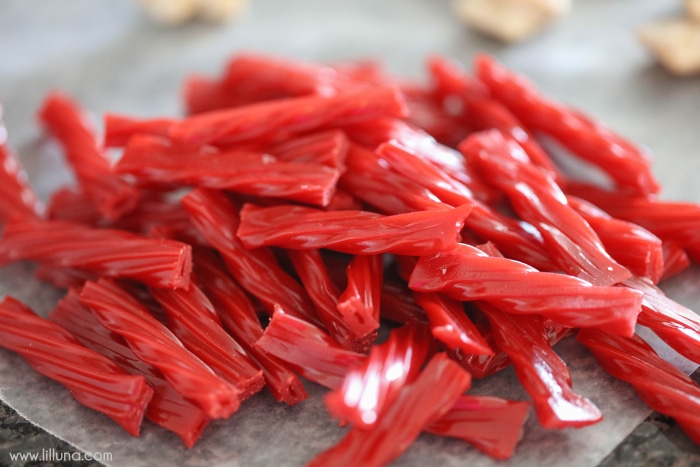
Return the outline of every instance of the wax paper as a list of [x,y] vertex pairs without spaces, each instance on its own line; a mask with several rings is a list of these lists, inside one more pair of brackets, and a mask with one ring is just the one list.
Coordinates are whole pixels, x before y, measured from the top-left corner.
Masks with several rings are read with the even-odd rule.
[[[264,52],[302,59],[330,61],[371,58],[382,61],[390,72],[416,78],[424,76],[423,63],[430,54],[441,53],[467,65],[476,52],[485,51],[529,76],[547,94],[580,107],[651,150],[665,198],[700,202],[699,169],[700,80],[673,78],[657,66],[635,38],[634,29],[646,21],[677,13],[680,3],[651,0],[577,0],[572,13],[526,43],[506,47],[468,30],[452,15],[448,2],[423,0],[297,1],[253,0],[247,13],[232,24],[218,26],[196,23],[177,28],[157,27],[140,13],[135,3],[123,0],[45,2],[34,0],[3,0],[0,11],[0,94],[11,145],[17,152],[42,197],[71,180],[57,149],[41,135],[34,113],[48,89],[61,89],[76,96],[98,118],[106,110],[144,116],[170,115],[180,113],[179,89],[188,72],[218,74],[228,56],[243,50]],[[140,438],[131,438],[110,420],[77,404],[63,387],[34,373],[18,356],[0,350],[0,397],[30,420],[86,452],[111,453],[111,465],[138,466],[163,465],[200,466],[301,465],[340,439],[345,431],[326,413],[322,400],[324,389],[308,382],[309,399],[292,408],[278,403],[265,391],[247,400],[230,420],[213,422],[193,449],[187,450],[176,436],[145,421]],[[545,465],[596,466],[649,412],[626,384],[610,379],[598,368],[590,354],[572,338],[555,347],[571,369],[575,390],[593,400],[606,416],[602,424],[578,430],[549,431],[539,427],[532,413],[513,460],[497,463],[461,442],[423,434],[395,466],[444,465]],[[45,316],[62,293],[34,280],[31,266],[23,263],[0,268],[0,295],[13,294]],[[700,309],[699,270],[692,269],[663,285],[669,294],[686,305]],[[510,370],[474,384],[474,392],[527,399]],[[688,373],[697,367],[657,342],[658,350]]]

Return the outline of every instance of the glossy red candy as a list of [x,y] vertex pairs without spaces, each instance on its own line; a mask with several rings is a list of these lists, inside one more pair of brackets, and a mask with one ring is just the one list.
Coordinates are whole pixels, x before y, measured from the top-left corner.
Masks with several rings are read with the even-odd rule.
[[471,210],[470,204],[447,210],[426,211],[386,216],[367,211],[347,211],[327,212],[301,206],[282,205],[265,208],[246,203],[241,211],[241,222],[237,230],[237,236],[248,249],[263,246],[279,246],[292,249],[326,248],[336,251],[353,254],[376,254],[385,252],[410,255],[425,255],[444,250],[454,245],[465,219]]
[[41,318],[25,305],[12,297],[6,297],[0,304],[0,345],[19,354],[38,372],[64,385],[79,402],[110,417],[133,436],[138,436],[146,407],[153,395],[153,391],[146,383],[143,377],[128,374],[115,363],[102,355],[84,346],[68,331],[56,323]]
[[189,285],[191,266],[191,245],[171,240],[152,239],[117,229],[101,229],[71,222],[55,221],[18,220],[5,225],[0,238],[0,264],[23,260],[31,260],[58,268],[65,267],[76,267],[92,273],[108,277],[132,278],[156,287],[182,288]]
[[49,319],[67,329],[85,346],[103,355],[116,363],[128,373],[144,377],[149,386],[153,389],[153,396],[147,405],[145,416],[154,423],[177,434],[186,446],[191,448],[200,437],[203,431],[209,423],[209,419],[203,411],[187,400],[170,385],[157,368],[142,361],[136,356],[122,337],[102,326],[90,309],[81,304],[78,290],[72,288],[49,315]]

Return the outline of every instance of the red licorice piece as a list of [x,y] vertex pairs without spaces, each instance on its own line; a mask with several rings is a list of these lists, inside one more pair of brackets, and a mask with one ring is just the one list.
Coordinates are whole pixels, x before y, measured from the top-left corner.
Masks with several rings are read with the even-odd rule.
[[575,393],[572,388],[571,378],[566,365],[551,348],[548,339],[547,332],[542,319],[535,316],[525,317],[506,313],[488,304],[480,303],[480,308],[488,317],[496,343],[511,359],[518,379],[532,399],[540,424],[546,428],[582,427],[602,421],[602,415],[595,405],[588,399]]
[[452,351],[458,351],[467,354],[494,355],[493,350],[489,347],[467,315],[461,302],[457,301],[438,293],[427,293],[415,292],[414,297],[416,303],[424,309],[429,320],[432,335],[447,346]]
[[62,384],[69,390],[74,398],[87,407],[107,415],[133,436],[139,436],[140,428],[146,407],[153,395],[144,378],[127,374],[115,363],[96,352],[85,347],[69,332],[59,325],[41,318],[21,302],[11,297],[6,297],[0,304],[0,345],[21,355],[31,367],[41,374]]
[[412,255],[424,255],[444,250],[454,245],[465,220],[473,205],[467,204],[451,209],[416,212],[387,216],[365,211],[346,211],[328,212],[300,206],[283,205],[264,208],[247,203],[241,210],[241,221],[236,235],[248,249],[263,246],[279,246],[290,249],[310,249],[325,248],[349,254],[367,254],[390,253]]
[[424,310],[416,304],[413,295],[404,282],[396,280],[384,280],[382,284],[381,295],[380,299],[381,305],[381,318],[397,323],[404,324],[414,321],[422,323],[428,323],[428,318]]
[[229,144],[268,139],[278,135],[297,133],[375,119],[384,116],[403,118],[407,111],[404,101],[398,91],[392,87],[378,87],[326,98],[318,96],[291,98],[259,103],[231,109],[213,111],[191,116],[172,125],[169,132],[169,137],[178,142],[200,144]]
[[561,325],[572,327],[602,327],[610,332],[628,335],[633,333],[642,298],[640,293],[618,287],[595,286],[578,278],[562,274],[541,272],[523,263],[499,257],[488,256],[476,247],[464,244],[459,244],[452,250],[420,258],[411,276],[409,285],[412,290],[424,292],[442,292],[454,299],[462,301],[485,300],[510,313],[529,314],[540,314]]
[[260,152],[240,151],[236,150],[218,151],[213,148],[172,144],[167,140],[147,135],[140,135],[132,138],[127,145],[122,157],[115,167],[117,173],[133,175],[140,184],[157,186],[161,184],[193,185],[207,188],[222,189],[252,195],[288,199],[321,206],[328,204],[339,175],[338,171],[320,164],[285,162],[280,162],[273,156]]
[[255,346],[258,350],[274,356],[288,363],[298,373],[304,378],[332,389],[342,384],[344,376],[350,367],[360,364],[365,359],[364,355],[345,349],[336,342],[322,329],[284,312],[281,307],[277,307],[261,338],[256,342]]
[[320,320],[333,339],[346,348],[360,352],[366,350],[376,335],[376,327],[371,330],[369,334],[361,327],[358,329],[353,326],[354,322],[348,321],[338,308],[338,300],[340,292],[333,281],[329,276],[320,251],[316,250],[288,250],[287,252],[296,272],[314,304]]
[[346,161],[347,169],[341,176],[339,180],[339,186],[380,211],[388,215],[401,214],[416,211],[435,209],[445,209],[450,207],[443,203],[427,188],[387,168],[372,151],[356,144],[351,144]]
[[686,269],[690,266],[690,259],[684,249],[675,242],[668,240],[662,242],[663,262],[664,269],[662,274],[661,281],[668,279],[678,274]]
[[[385,119],[372,123],[372,129],[368,125],[345,128],[351,138],[368,146],[378,149],[384,144],[391,141],[398,142],[401,149],[410,154],[410,160],[402,162],[398,161],[409,178],[414,178],[420,183],[424,182],[415,173],[417,167],[428,163],[434,167],[425,169],[431,173],[431,180],[424,180],[428,182],[442,184],[443,188],[447,185],[454,185],[463,195],[467,187],[475,199],[488,203],[498,200],[501,196],[480,178],[465,162],[464,158],[459,152],[452,148],[439,143],[429,135],[398,120],[392,119]],[[453,183],[446,180],[440,180],[447,176],[459,183]],[[375,140],[368,139],[368,135],[372,136],[373,132],[377,132]],[[444,195],[449,197],[448,192]]]
[[634,277],[625,281],[624,285],[638,291],[643,292],[642,311],[638,317],[637,323],[649,328],[670,346],[690,360],[700,364],[700,316],[695,312],[674,301],[665,295],[663,291],[646,279]]
[[399,140],[391,140],[379,146],[376,150],[377,155],[385,160],[394,171],[423,186],[432,192],[443,202],[451,206],[458,206],[473,202],[474,196],[472,192],[467,186],[451,177],[429,161],[421,158],[409,145],[405,145]]
[[182,92],[182,97],[187,116],[197,114],[209,111],[228,108],[235,107],[249,103],[250,101],[225,85],[220,79],[213,79],[197,75],[191,75],[184,81]]
[[[197,229],[212,247],[220,253],[233,277],[246,291],[262,302],[268,313],[272,314],[275,305],[280,305],[285,311],[308,321],[316,323],[318,319],[311,301],[303,287],[293,278],[281,268],[272,252],[265,248],[247,249],[235,234],[239,224],[238,212],[223,193],[214,190],[194,189],[180,201]],[[272,288],[269,284],[276,284]]]
[[361,337],[360,344],[361,351],[366,351],[376,338],[379,325],[380,313],[381,290],[383,279],[383,255],[356,255],[350,261],[346,269],[347,285],[338,298],[337,308],[344,320],[349,324],[356,334]]
[[430,424],[425,431],[433,434],[458,438],[467,442],[481,451],[495,458],[504,460],[510,458],[523,435],[524,425],[530,410],[530,403],[503,399],[495,397],[483,396],[461,395],[451,409],[439,419]]
[[343,131],[336,129],[325,131],[321,131],[288,139],[277,144],[266,147],[265,151],[273,155],[280,161],[301,163],[318,164],[343,171],[345,167],[345,161],[349,146],[349,140]]
[[[401,455],[421,432],[434,421],[445,415],[455,404],[462,393],[469,388],[471,381],[469,374],[442,352],[434,356],[412,384],[406,385],[391,406],[386,409],[383,416],[373,428],[368,430],[353,426],[344,438],[336,445],[315,457],[308,465],[313,467],[346,465],[381,466],[389,463]],[[439,387],[435,382],[440,381]]]
[[481,335],[488,347],[492,349],[494,353],[490,355],[484,354],[468,354],[463,352],[459,349],[449,352],[451,357],[463,367],[476,379],[482,379],[495,374],[507,368],[511,365],[511,361],[507,354],[499,348],[494,339],[493,332],[485,317],[484,316],[485,323],[481,323],[478,327]]
[[81,303],[90,308],[102,325],[111,331],[122,336],[134,353],[143,361],[159,369],[165,378],[179,393],[202,409],[211,418],[227,418],[238,409],[240,401],[238,390],[220,378],[198,358],[185,348],[179,340],[162,324],[149,314],[148,310],[138,303],[135,299],[114,283],[102,278],[99,282],[86,282],[80,295]]
[[568,205],[564,194],[552,178],[530,162],[526,155],[515,141],[504,138],[501,133],[493,131],[476,133],[460,144],[460,151],[477,166],[488,180],[508,196],[510,203],[521,218],[537,227],[544,239],[544,244],[552,255],[552,259],[566,272],[597,285],[611,286],[631,276],[630,272],[611,258],[605,249],[600,239],[588,223],[573,209]]
[[409,114],[405,121],[411,125],[419,128],[427,133],[441,144],[452,147],[467,136],[473,129],[465,124],[463,120],[448,112],[445,112],[440,102],[436,99],[428,89],[411,87],[407,90],[402,88],[409,110]]
[[[133,210],[123,216],[111,226],[152,237],[176,239],[192,245],[202,245],[207,243],[192,224],[187,213],[178,201],[169,199],[169,193],[145,192]],[[166,235],[154,236],[153,232],[159,232]]]
[[148,291],[158,302],[165,312],[168,328],[178,337],[185,347],[205,363],[219,376],[237,389],[242,400],[261,390],[264,384],[262,373],[238,342],[225,331],[212,303],[196,285],[192,284],[188,289],[162,289],[152,288]]
[[47,208],[46,216],[49,220],[60,221],[67,221],[96,226],[103,224],[104,220],[91,201],[86,193],[69,187],[63,187],[52,193]]
[[42,211],[42,207],[28,181],[27,176],[20,163],[7,144],[7,132],[2,121],[2,109],[0,106],[0,223],[6,222],[13,216],[33,218],[39,218]]
[[664,271],[664,256],[661,240],[650,232],[635,224],[617,219],[612,217],[592,204],[573,196],[567,196],[567,202],[591,227],[597,234],[610,256],[627,268],[635,275],[650,278],[655,284],[659,281]]
[[349,210],[361,210],[364,206],[361,200],[357,198],[352,194],[342,189],[336,188],[329,202],[323,209],[328,211]]
[[635,391],[646,404],[654,410],[674,418],[682,430],[696,443],[700,443],[700,388],[689,376],[661,358],[643,339],[636,335],[631,338],[625,338],[621,336],[610,335],[601,330],[589,329],[580,331],[577,339],[591,350],[599,364],[611,375],[632,385]]
[[347,371],[341,385],[326,395],[324,400],[328,410],[334,417],[349,423],[354,427],[366,429],[370,429],[380,423],[385,411],[398,397],[405,385],[415,380],[427,358],[431,347],[430,333],[425,325],[413,322],[393,330],[386,341],[379,345],[373,346],[367,358],[359,365]]
[[100,213],[108,219],[113,220],[132,209],[138,199],[138,190],[112,173],[109,159],[99,148],[94,132],[86,117],[82,108],[68,96],[54,92],[47,96],[39,113],[39,118],[53,136],[57,138],[63,147],[66,157],[78,180],[81,188]]
[[177,120],[169,118],[158,118],[142,120],[127,116],[108,113],[104,115],[105,147],[124,147],[133,135],[141,134],[164,137],[168,136],[170,129]]
[[49,315],[50,320],[57,323],[69,331],[85,346],[103,355],[117,364],[129,374],[142,376],[153,390],[153,396],[146,408],[145,416],[154,423],[177,434],[190,449],[200,437],[209,420],[202,410],[184,398],[167,382],[160,371],[153,366],[141,361],[132,351],[122,337],[102,326],[89,309],[80,303],[79,291],[70,289],[66,296],[60,300],[55,309]]
[[470,214],[465,221],[465,226],[468,231],[473,233],[483,241],[493,242],[504,255],[510,258],[527,263],[540,270],[553,270],[557,269],[544,246],[540,235],[536,228],[529,224],[506,216],[482,203],[476,203]]
[[467,124],[476,130],[496,129],[513,138],[524,150],[532,162],[556,179],[560,177],[558,170],[545,151],[522,123],[509,109],[499,102],[489,97],[489,91],[483,84],[465,73],[456,65],[443,57],[435,56],[428,61],[428,69],[433,80],[434,92],[445,101],[456,98],[461,106],[461,115]]
[[222,82],[225,86],[240,95],[257,101],[309,95],[332,96],[336,94],[339,87],[345,88],[352,83],[352,79],[346,76],[338,70],[328,66],[271,56],[251,53],[242,53],[235,56],[227,65]]
[[487,56],[479,55],[475,62],[476,74],[479,80],[489,88],[491,96],[504,104],[529,128],[534,131],[540,131],[550,136],[578,156],[596,165],[609,175],[623,189],[638,194],[647,194],[656,193],[659,189],[659,185],[652,173],[648,156],[644,151],[611,131],[601,123],[586,117],[580,112],[567,108],[544,97],[524,78],[506,69]]
[[0,264],[6,264],[13,261],[29,260],[56,267],[76,267],[92,273],[107,277],[131,278],[156,287],[183,288],[189,285],[191,266],[191,246],[177,241],[146,238],[126,231],[114,229],[100,229],[70,222],[56,221],[31,221],[25,220],[10,223],[5,226],[0,239]]
[[99,279],[99,275],[77,268],[59,267],[49,264],[39,264],[34,272],[34,276],[38,279],[48,283],[57,288],[69,289],[74,288],[80,289],[86,281],[90,280],[95,281]]
[[245,349],[262,370],[267,387],[277,400],[293,405],[308,397],[302,383],[284,361],[260,351],[254,347],[255,343],[263,334],[263,330],[254,308],[246,294],[227,272],[222,264],[215,255],[198,250],[195,255],[195,264],[196,278],[211,301],[220,319],[225,327]]
[[594,188],[587,184],[568,184],[567,192],[583,198],[593,203],[613,217],[635,223],[648,230],[661,239],[673,241],[680,245],[695,262],[700,262],[700,205],[688,202],[662,201],[653,197],[631,196]]

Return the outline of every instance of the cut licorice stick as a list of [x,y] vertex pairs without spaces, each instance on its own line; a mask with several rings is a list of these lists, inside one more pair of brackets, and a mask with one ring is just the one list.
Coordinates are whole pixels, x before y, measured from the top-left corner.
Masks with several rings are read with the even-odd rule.
[[370,429],[380,422],[384,412],[394,401],[406,384],[412,382],[419,373],[430,352],[432,345],[428,328],[423,324],[412,322],[391,331],[388,339],[381,344],[373,346],[368,356],[357,366],[349,369],[346,373],[341,385],[335,388],[325,396],[325,402],[329,411],[334,417],[347,422],[356,427]]
[[434,337],[443,343],[452,351],[458,351],[468,354],[489,355],[495,353],[490,348],[467,315],[461,302],[457,301],[438,293],[428,293],[414,292],[414,301],[424,309],[429,320],[431,331]]
[[182,198],[181,202],[196,228],[212,247],[220,253],[233,277],[245,290],[263,303],[267,311],[271,316],[276,305],[280,306],[288,313],[314,323],[319,322],[314,306],[303,287],[280,266],[271,250],[264,248],[247,249],[235,235],[240,223],[237,210],[225,194],[219,191],[197,188]]
[[468,187],[477,199],[484,202],[490,202],[499,198],[499,194],[492,189],[465,164],[464,158],[456,149],[439,143],[428,133],[399,119],[393,118],[384,118],[351,125],[344,125],[342,128],[352,141],[373,150],[388,141],[395,140],[410,147],[412,152],[423,160],[428,161],[437,167],[443,172]]
[[245,96],[241,96],[237,91],[226,86],[220,78],[211,78],[199,75],[191,75],[185,79],[182,88],[182,99],[186,114],[191,115],[209,111],[235,107],[247,104],[252,101]]
[[264,352],[275,356],[291,365],[300,376],[332,389],[339,386],[349,368],[359,363],[364,359],[364,355],[345,349],[334,340],[330,336],[325,330],[286,313],[279,306],[275,311],[261,338],[256,342],[255,347]]
[[647,194],[656,193],[660,187],[652,172],[648,156],[643,150],[617,135],[600,123],[593,120],[574,110],[565,107],[542,96],[529,81],[500,65],[494,59],[480,54],[475,61],[475,70],[477,78],[488,87],[491,96],[506,105],[530,130],[542,132],[552,137],[572,152],[602,169],[617,183],[620,188],[637,194]]
[[484,300],[512,313],[529,314],[540,314],[561,325],[575,327],[603,327],[609,331],[631,336],[641,307],[642,293],[619,287],[594,286],[584,280],[564,274],[541,272],[523,263],[500,257],[489,256],[476,247],[460,243],[451,250],[420,258],[410,278],[409,286],[414,290],[424,292],[442,292],[454,299],[463,301]]
[[54,221],[66,221],[75,222],[87,225],[100,226],[105,223],[103,217],[97,210],[86,193],[73,187],[62,187],[52,193],[49,200],[46,210],[46,219]]
[[375,151],[379,157],[386,161],[393,170],[428,189],[433,193],[443,202],[452,206],[457,206],[472,202],[475,198],[471,190],[463,183],[454,179],[441,169],[429,161],[421,158],[411,145],[407,145],[398,140],[391,140],[380,145]]
[[147,406],[145,416],[154,423],[177,434],[186,446],[191,448],[200,437],[204,429],[209,423],[209,419],[201,409],[187,400],[170,385],[157,368],[141,360],[136,356],[122,337],[101,325],[90,309],[81,304],[78,289],[71,289],[58,303],[49,316],[50,320],[59,324],[72,333],[82,344],[115,362],[129,374],[143,376],[153,391],[153,396]]
[[220,378],[205,364],[187,349],[183,345],[170,330],[157,320],[137,301],[115,283],[101,278],[98,282],[86,282],[80,294],[81,303],[90,308],[103,326],[123,337],[134,353],[142,360],[159,369],[167,381],[184,397],[197,405],[211,418],[227,418],[238,409],[240,402],[240,394],[237,389]]
[[384,214],[391,215],[433,209],[446,209],[450,206],[441,202],[434,193],[420,184],[386,167],[378,156],[372,151],[357,144],[351,144],[349,149],[346,164],[348,169],[341,175],[338,185]]
[[53,136],[58,139],[63,148],[68,162],[74,171],[82,190],[86,192],[96,208],[107,219],[113,220],[132,209],[138,199],[139,194],[136,188],[112,173],[109,159],[100,149],[94,131],[80,106],[69,96],[55,92],[47,96],[39,113],[39,118]]
[[700,318],[698,314],[666,296],[664,292],[648,280],[643,278],[634,277],[627,280],[622,284],[628,287],[643,292],[642,310],[638,318],[638,323],[649,328],[670,346],[690,360],[700,364]]
[[548,341],[543,319],[535,316],[527,317],[506,313],[486,303],[480,303],[479,306],[489,319],[496,343],[510,357],[519,380],[532,399],[540,424],[546,428],[582,427],[599,422],[602,418],[601,412],[591,401],[573,391],[570,374],[564,361],[552,350]]
[[244,96],[252,97],[260,101],[285,97],[292,97],[310,95],[332,96],[336,94],[339,87],[345,87],[352,82],[350,77],[344,75],[330,66],[251,53],[242,53],[235,56],[227,65],[221,81],[226,88]]
[[686,270],[691,265],[691,261],[685,250],[676,242],[669,240],[662,241],[663,263],[663,273],[660,279],[662,281],[670,278]]
[[380,300],[381,306],[381,317],[391,322],[405,324],[414,321],[424,323],[428,323],[428,318],[424,310],[419,306],[415,302],[413,294],[406,284],[398,280],[383,280]]
[[272,153],[279,161],[318,164],[340,170],[344,169],[347,152],[350,144],[348,138],[342,130],[333,129],[326,131],[320,131],[288,139],[281,142],[264,148],[265,152]]
[[522,219],[537,227],[554,261],[567,273],[581,278],[596,285],[611,286],[631,276],[630,272],[610,257],[597,234],[591,227],[567,202],[565,195],[550,175],[533,165],[518,143],[494,130],[473,134],[459,145],[460,150],[470,162],[477,166],[488,180],[507,195],[513,208]]
[[461,114],[470,126],[477,130],[496,129],[510,136],[518,142],[533,163],[557,179],[560,175],[558,169],[542,147],[531,133],[507,107],[490,97],[488,89],[482,83],[465,73],[459,66],[440,56],[434,56],[428,60],[428,68],[433,81],[434,91],[444,100],[456,97],[462,106]]
[[664,255],[662,241],[649,231],[633,223],[614,218],[592,204],[573,196],[567,196],[567,202],[591,227],[596,233],[611,257],[631,271],[634,275],[648,278],[655,283],[659,281],[664,273]]
[[241,221],[236,234],[247,249],[263,246],[279,246],[292,249],[327,248],[336,251],[353,254],[368,254],[389,253],[413,255],[426,255],[441,251],[454,245],[466,218],[473,206],[469,203],[452,209],[426,211],[386,216],[367,211],[346,211],[328,212],[296,205],[280,205],[265,208],[248,203],[241,209]]
[[602,330],[589,329],[578,332],[578,340],[589,348],[603,368],[614,377],[629,383],[648,406],[659,412],[673,417],[684,432],[696,443],[700,443],[700,387],[687,375],[660,357],[647,342],[637,335],[628,338],[609,334]]
[[76,267],[106,277],[132,278],[156,287],[182,288],[189,285],[191,266],[191,245],[176,241],[147,238],[124,230],[114,229],[102,229],[71,222],[58,221],[15,220],[4,226],[0,240],[0,264],[23,260],[30,260],[57,267]]
[[9,296],[0,303],[0,346],[18,353],[38,372],[60,383],[70,391],[74,398],[84,405],[107,415],[134,436],[138,436],[146,407],[153,395],[152,389],[146,384],[146,380],[140,376],[129,375],[111,360],[85,346],[68,331],[59,325],[38,316],[23,303]]
[[170,118],[138,119],[129,116],[106,113],[104,117],[105,147],[122,147],[126,145],[133,135],[142,134],[164,137],[167,137],[171,126],[175,123],[176,119]]
[[394,87],[377,87],[365,90],[355,91],[326,98],[318,96],[291,98],[253,104],[245,107],[213,111],[195,115],[174,123],[169,130],[168,136],[178,142],[200,144],[230,144],[270,138],[276,136],[302,132],[371,120],[384,116],[403,118],[407,113],[405,103],[399,91]]
[[361,338],[359,348],[365,352],[371,345],[377,335],[380,323],[380,307],[382,279],[384,275],[383,269],[384,255],[355,255],[350,261],[346,269],[347,285],[338,298],[337,309],[344,318]]
[[132,175],[139,184],[149,186],[188,185],[227,190],[250,195],[287,199],[320,206],[328,205],[340,173],[335,169],[317,163],[287,162],[279,161],[273,156],[262,151],[230,150],[219,151],[212,147],[174,144],[165,139],[148,135],[136,135],[129,140],[121,158],[115,167],[116,173]]
[[149,292],[164,309],[168,327],[181,341],[183,345],[210,367],[220,377],[238,389],[242,400],[261,390],[264,384],[262,373],[236,340],[225,331],[213,305],[200,288],[193,284],[187,289],[174,289],[150,288]]
[[231,333],[246,350],[261,369],[268,389],[277,400],[292,405],[304,400],[308,397],[302,383],[296,375],[283,360],[258,350],[254,345],[263,334],[263,329],[252,303],[244,291],[232,278],[220,259],[214,253],[203,250],[196,250],[194,258],[195,276],[213,304],[218,315],[227,331]]
[[524,434],[524,425],[531,407],[530,403],[525,401],[512,401],[496,397],[468,395],[461,395],[452,408],[442,417],[428,425],[425,431],[434,434],[462,439],[483,452],[497,459],[508,459],[513,455],[516,446]]
[[[444,353],[437,353],[429,362],[413,382],[404,386],[395,400],[384,412],[384,416],[370,430],[353,426],[342,440],[310,461],[309,466],[326,466],[349,465],[378,466],[386,465],[401,455],[430,423],[444,415],[453,407],[462,393],[470,387],[471,381],[470,375]],[[435,381],[440,381],[440,391],[435,390]]]
[[[365,351],[376,337],[376,331],[379,326],[378,316],[362,314],[356,317],[352,314],[343,313],[343,311],[339,306],[340,291],[329,275],[320,250],[288,250],[287,253],[294,267],[296,272],[314,304],[320,320],[333,339],[348,349],[360,351]],[[377,276],[371,275],[367,279],[374,282]],[[366,311],[361,309],[356,311]]]
[[15,154],[11,151],[7,141],[7,131],[2,121],[2,110],[0,106],[0,222],[5,223],[13,216],[33,218],[39,218],[43,208],[28,181],[27,175]]
[[684,248],[691,258],[697,262],[700,258],[700,205],[688,202],[668,201],[649,196],[635,196],[603,190],[586,183],[570,184],[565,187],[567,192],[581,197],[591,202],[612,216],[638,224],[663,240],[674,241]]

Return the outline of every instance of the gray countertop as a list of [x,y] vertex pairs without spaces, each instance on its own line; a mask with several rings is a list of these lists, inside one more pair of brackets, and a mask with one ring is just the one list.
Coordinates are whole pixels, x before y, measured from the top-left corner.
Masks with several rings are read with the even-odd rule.
[[[676,79],[661,70],[634,38],[634,28],[646,21],[678,12],[681,2],[650,0],[576,0],[573,13],[527,43],[505,47],[465,29],[452,15],[447,1],[415,0],[252,0],[249,12],[233,24],[217,27],[196,23],[173,29],[155,26],[138,12],[135,0],[64,0],[58,3],[36,0],[1,0],[0,5],[0,95],[10,139],[43,199],[71,177],[56,155],[47,154],[33,115],[47,91],[56,87],[71,93],[97,117],[107,110],[143,116],[178,114],[179,85],[190,72],[217,74],[228,57],[241,50],[253,50],[312,60],[331,61],[364,58],[379,58],[391,72],[415,78],[424,76],[424,59],[437,52],[468,64],[476,52],[485,51],[530,77],[547,94],[580,107],[651,150],[665,198],[700,202],[700,139],[697,124],[700,120],[700,78]],[[10,451],[68,446],[34,426],[38,425],[84,449],[109,449],[122,456],[114,465],[150,465],[154,462],[176,465],[264,465],[278,462],[298,464],[337,439],[333,422],[323,412],[320,389],[312,388],[313,396],[303,408],[287,409],[274,406],[270,397],[258,396],[228,424],[217,424],[191,452],[185,452],[176,440],[148,427],[140,439],[132,440],[78,406],[59,388],[33,376],[18,358],[0,350],[0,440],[0,466]],[[666,419],[649,413],[628,388],[605,377],[575,345],[564,343],[563,354],[571,367],[577,389],[594,396],[607,418],[599,428],[553,435],[531,425],[514,460],[500,465],[555,465],[700,465],[699,451]],[[25,264],[0,268],[0,297],[11,292],[45,315],[61,294],[35,282]],[[463,446],[423,437],[396,465],[424,465],[430,462],[445,465],[496,465],[463,451]],[[700,309],[697,270],[668,286],[669,294],[691,308]],[[697,366],[684,363],[689,373]],[[521,398],[519,392],[502,394]]]

